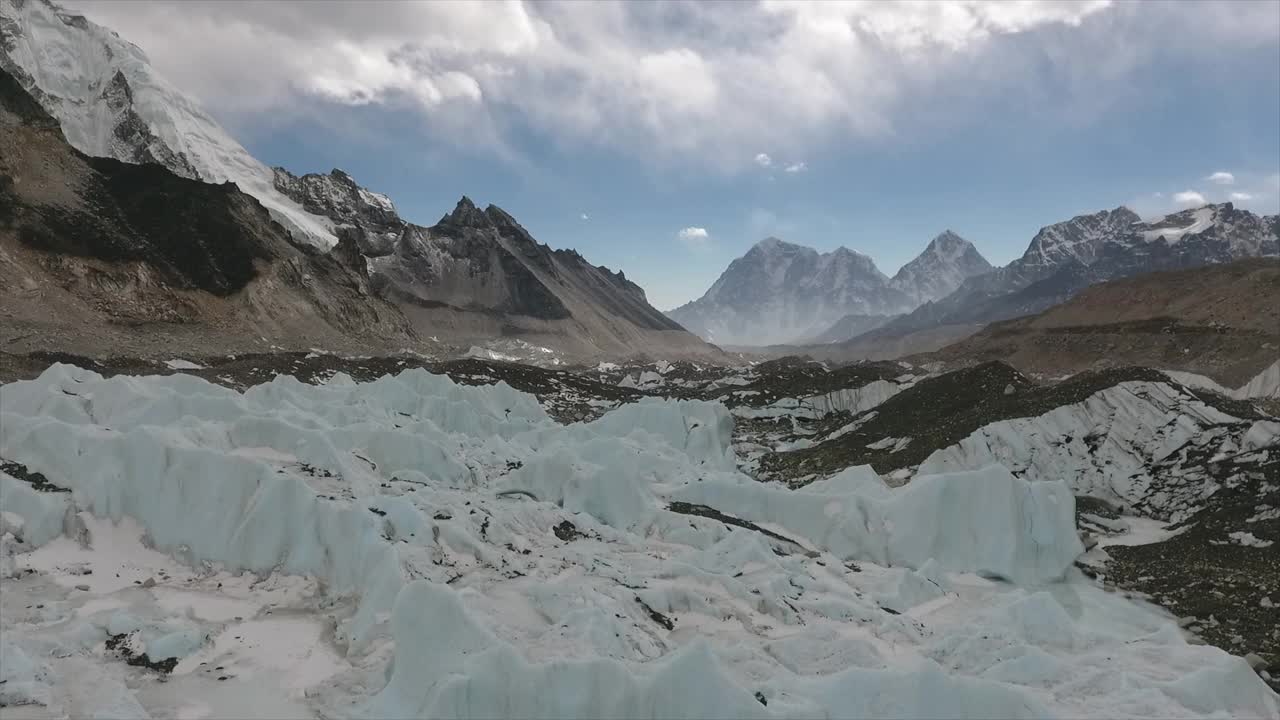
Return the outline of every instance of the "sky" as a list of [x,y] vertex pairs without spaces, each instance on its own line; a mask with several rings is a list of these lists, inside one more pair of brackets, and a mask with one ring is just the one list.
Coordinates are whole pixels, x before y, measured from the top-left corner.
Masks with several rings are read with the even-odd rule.
[[1040,226],[1123,204],[1151,217],[1200,203],[1229,201],[1260,213],[1280,212],[1280,2],[1112,2],[763,0],[759,2],[387,2],[188,0],[63,0],[141,47],[161,74],[194,97],[260,160],[301,173],[343,168],[365,186],[390,196],[405,219],[430,226],[463,196],[505,208],[540,241],[556,248],[576,248],[592,262],[623,270],[664,311],[700,296],[732,260],[769,235],[826,251],[842,245],[870,255],[889,276],[947,228],[972,241],[991,262],[1001,265],[1021,254]]

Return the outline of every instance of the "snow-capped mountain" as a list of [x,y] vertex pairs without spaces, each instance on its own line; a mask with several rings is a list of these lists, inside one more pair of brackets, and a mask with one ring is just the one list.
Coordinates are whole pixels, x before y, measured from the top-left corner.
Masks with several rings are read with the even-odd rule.
[[1085,266],[1094,264],[1103,245],[1127,234],[1134,225],[1142,221],[1137,214],[1124,206],[1087,215],[1076,216],[1069,220],[1044,227],[1034,236],[1023,256],[1012,262],[1007,269],[1020,277],[1016,282],[1024,285],[1050,274],[1066,263],[1077,262]]
[[942,298],[954,291],[968,278],[989,272],[993,267],[979,252],[972,243],[950,230],[946,230],[933,239],[921,254],[901,268],[891,281],[893,287],[905,293],[914,305]]
[[369,294],[363,265],[296,243],[257,201],[231,184],[215,185],[180,176],[157,164],[134,164],[103,157],[89,157],[69,145],[57,123],[12,75],[0,68],[0,283],[0,334],[8,337],[6,352],[34,349],[92,353],[103,352],[172,353],[176,345],[188,352],[242,352],[266,349],[268,335],[277,347],[396,350],[410,345],[415,339],[406,317],[392,305]]
[[493,204],[482,210],[465,196],[430,229],[400,219],[389,197],[364,189],[342,170],[296,177],[280,167],[275,169],[275,187],[308,211],[331,220],[340,238],[339,249],[364,264],[373,293],[401,305],[425,335],[445,334],[457,342],[476,342],[510,334],[559,347],[570,354],[626,356],[649,353],[669,353],[672,357],[712,355],[715,351],[648,304],[644,291],[621,273],[591,264],[573,250],[554,250],[538,242],[509,214]]
[[[538,321],[568,320],[603,344],[625,344],[646,333],[665,333],[702,345],[647,303],[643,290],[620,273],[590,264],[573,250],[554,250],[536,241],[512,216],[493,204],[482,210],[465,196],[431,229],[403,222],[394,243],[359,239],[374,286],[392,297],[419,307],[433,307],[443,311],[499,315],[507,325],[532,323],[528,331],[546,330]],[[367,234],[362,227],[356,234],[363,239]]]
[[771,237],[756,244],[745,255],[733,261],[709,290],[699,299],[669,312],[669,316],[696,334],[720,345],[761,345],[787,343],[820,333],[848,314],[883,315],[903,311],[910,303],[905,293],[891,286],[890,281],[866,255],[841,247],[827,254]]
[[182,176],[212,183],[233,182],[256,199],[297,239],[326,249],[337,243],[331,223],[325,218],[310,213],[275,188],[273,171],[251,155],[191,98],[164,80],[151,66],[144,52],[112,31],[62,9],[47,0],[0,0],[0,68],[12,74],[60,124],[71,145],[90,156],[113,158],[131,163],[155,162]]
[[677,357],[714,355],[717,351],[689,334],[648,304],[641,289],[622,275],[591,264],[574,251],[555,251],[538,243],[506,213],[492,205],[482,212],[467,200],[432,230],[404,222],[388,197],[361,187],[344,171],[296,176],[282,168],[271,168],[254,158],[193,100],[155,73],[142,50],[110,31],[44,0],[0,0],[0,65],[58,122],[70,143],[84,154],[135,163],[156,163],[183,177],[216,184],[231,182],[258,200],[295,240],[340,254],[342,263],[367,270],[374,293],[401,304],[423,336],[462,342],[515,334],[574,353],[628,356],[652,351]]
[[882,323],[888,316],[909,311],[920,304],[947,295],[968,278],[992,268],[971,243],[949,230],[935,237],[921,254],[902,267],[892,279],[885,276],[870,257],[844,247],[825,253],[770,237],[756,244],[749,252],[732,263],[702,298],[667,313],[687,328],[712,342],[730,345],[767,345],[810,341],[831,342],[848,338],[846,328],[863,332]]
[[1125,206],[1078,217],[1042,228],[1031,241],[1024,255],[1004,267],[966,279],[954,292],[872,332],[883,334],[900,334],[943,325],[981,324],[1037,313],[1066,300],[1093,283],[1151,272],[1225,263],[1247,258],[1280,256],[1280,223],[1277,216],[1260,216],[1225,203],[1190,209],[1146,221]]
[[1039,313],[991,324],[977,333],[930,356],[950,366],[997,359],[1043,377],[1060,377],[1092,368],[1132,365],[1193,372],[1235,388],[1280,358],[1280,259],[1250,258],[1245,260],[1172,271],[1154,272],[1098,283],[1082,289],[1068,300]]
[[328,174],[308,174],[297,177],[283,167],[273,167],[273,184],[276,189],[290,199],[298,203],[309,213],[327,218],[337,225],[358,225],[372,232],[384,234],[395,232],[403,222],[399,216],[391,199],[385,195],[371,191],[358,185],[351,176],[339,169],[334,169]]

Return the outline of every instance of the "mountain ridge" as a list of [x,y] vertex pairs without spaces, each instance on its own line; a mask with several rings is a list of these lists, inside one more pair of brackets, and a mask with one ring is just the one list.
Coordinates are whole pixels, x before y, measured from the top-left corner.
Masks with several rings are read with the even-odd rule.
[[259,201],[296,238],[322,248],[334,247],[337,239],[329,222],[308,213],[273,188],[271,170],[253,156],[196,103],[154,71],[144,51],[112,31],[45,0],[0,0],[0,68],[14,76],[60,123],[70,145],[90,156],[114,158],[128,163],[156,162],[178,175],[214,183],[232,181]]
[[1260,216],[1226,202],[1182,210],[1145,221],[1125,206],[1075,217],[1043,227],[1033,237],[1023,255],[1003,267],[966,279],[955,291],[940,300],[920,306],[908,314],[870,332],[881,338],[902,337],[911,333],[945,326],[980,325],[1036,313],[1062,302],[1093,283],[1151,272],[1225,263],[1250,257],[1280,257],[1280,223],[1275,216]]
[[912,358],[915,363],[940,362],[950,366],[1000,359],[1023,371],[1052,377],[1110,366],[1138,365],[1203,374],[1232,387],[1243,384],[1280,357],[1280,258],[1247,258],[1233,262],[1135,275],[1090,285],[1069,299],[1039,313],[992,323],[972,336],[934,352]]
[[554,249],[537,241],[514,217],[493,203],[481,208],[466,194],[433,226],[423,227],[400,218],[389,197],[365,189],[344,171],[296,176],[279,167],[275,171],[276,186],[304,207],[333,221],[337,234],[359,251],[375,294],[401,304],[423,332],[442,324],[453,327],[466,338],[479,340],[488,335],[538,336],[540,342],[554,342],[557,329],[546,323],[565,323],[574,352],[628,354],[640,349],[710,356],[716,352],[687,334],[679,325],[649,305],[645,292],[622,272],[591,264],[573,249]]
[[211,184],[180,176],[157,164],[138,164],[87,155],[68,144],[58,122],[6,71],[0,70],[0,277],[0,322],[10,348],[96,352],[172,353],[174,347],[215,352],[267,349],[267,336],[280,345],[307,348],[319,344],[353,351],[359,348],[399,349],[418,340],[406,318],[392,305],[369,294],[366,276],[341,253],[322,253],[292,237],[257,200],[231,183]]
[[763,346],[789,343],[841,333],[840,328],[863,328],[867,324],[847,317],[892,316],[911,310],[923,299],[933,299],[951,290],[965,277],[991,267],[972,244],[950,230],[936,236],[921,253],[890,278],[877,267],[872,257],[842,245],[825,252],[770,236],[758,242],[731,263],[700,298],[669,311],[667,315],[705,339],[724,345]]
[[626,357],[656,352],[678,357],[716,357],[719,351],[694,337],[649,305],[643,290],[620,273],[590,263],[574,250],[554,250],[536,241],[510,214],[492,205],[481,211],[467,197],[430,229],[401,219],[389,197],[362,187],[344,170],[300,175],[259,162],[194,101],[154,72],[143,51],[111,31],[44,0],[0,0],[0,67],[57,121],[69,144],[90,157],[107,157],[140,167],[163,167],[175,175],[214,184],[231,183],[258,201],[294,240],[339,257],[367,279],[368,292],[398,304],[423,337],[442,338],[465,344],[509,337],[557,347],[572,355]]

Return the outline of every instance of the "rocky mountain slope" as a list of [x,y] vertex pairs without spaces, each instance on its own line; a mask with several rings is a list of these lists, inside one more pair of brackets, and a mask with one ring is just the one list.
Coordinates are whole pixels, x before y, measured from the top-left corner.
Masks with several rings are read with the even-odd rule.
[[[901,268],[889,282],[891,287],[902,292],[908,299],[908,306],[914,308],[924,303],[939,299],[953,292],[967,278],[988,272],[993,268],[973,245],[948,229],[933,239],[922,253]],[[821,332],[811,336],[798,339],[800,344],[787,350],[784,354],[795,353],[797,347],[805,345],[820,345],[845,342],[883,326],[896,319],[899,315],[868,315],[853,313],[841,318]]]
[[890,287],[888,278],[878,270],[870,258],[842,247],[828,254],[770,237],[756,244],[743,256],[733,261],[712,286],[701,298],[671,311],[667,315],[697,335],[720,345],[763,345],[786,342],[821,332],[847,314],[879,315],[899,311],[907,301],[903,293]]
[[916,360],[959,364],[1001,359],[1027,372],[1053,377],[1106,366],[1137,365],[1198,373],[1233,388],[1246,382],[1280,357],[1280,259],[1252,259],[1198,268],[1145,274],[1089,286],[1067,301],[1035,315],[994,323],[971,337]]
[[971,244],[949,231],[935,238],[924,251],[891,279],[882,274],[869,257],[842,247],[826,254],[771,237],[759,242],[742,257],[734,260],[703,297],[669,312],[669,316],[699,335],[717,344],[756,346],[799,342],[821,337],[826,342],[841,338],[842,328],[865,329],[859,317],[886,316],[907,311],[924,299],[932,299],[951,291],[965,277],[990,267]]
[[990,272],[993,268],[971,243],[950,230],[946,230],[932,240],[921,254],[905,265],[895,274],[890,284],[907,295],[913,307],[945,297],[957,289],[966,279]]
[[47,0],[0,0],[0,67],[16,78],[60,124],[70,144],[90,156],[115,158],[129,163],[156,162],[178,175],[217,184],[230,181],[255,198],[297,239],[324,248],[337,244],[330,222],[306,211],[274,188],[272,170],[253,157],[192,99],[166,81],[151,66],[144,52],[108,29],[62,9]]
[[[343,172],[298,177],[281,168],[268,168],[250,155],[192,100],[157,76],[142,51],[110,31],[42,0],[0,0],[0,64],[58,121],[71,144],[90,156],[112,157],[133,164],[156,163],[183,177],[214,183],[232,182],[259,201],[296,241],[334,252],[339,261],[367,276],[375,295],[398,304],[422,337],[463,347],[505,336],[574,356],[628,356],[650,352],[675,357],[711,357],[719,353],[649,306],[642,290],[619,273],[591,264],[574,251],[555,251],[534,241],[508,214],[493,206],[481,212],[466,199],[436,227],[424,228],[403,221],[388,197],[362,188]],[[204,248],[182,259],[191,268],[206,261],[216,249]]]
[[309,211],[329,219],[343,239],[357,249],[374,293],[399,305],[423,334],[447,337],[463,344],[509,335],[537,345],[548,345],[576,357],[647,355],[673,357],[717,357],[718,351],[692,335],[648,304],[643,290],[620,273],[590,263],[574,250],[554,250],[536,241],[513,217],[493,204],[481,210],[467,197],[430,229],[402,220],[387,197],[364,189],[342,171],[298,177],[281,168],[275,168],[275,187]]
[[1249,257],[1280,257],[1280,217],[1260,216],[1225,203],[1178,212],[1146,222],[1125,207],[1072,218],[1040,229],[1023,255],[1005,267],[967,279],[953,293],[933,303],[928,303],[872,332],[866,339],[897,337],[940,326],[975,326],[1035,313],[1062,302],[1093,283],[1150,272],[1224,263]]
[[369,294],[364,270],[351,262],[352,252],[320,253],[310,245],[297,243],[255,199],[228,183],[216,185],[181,177],[156,164],[132,164],[109,158],[88,157],[67,144],[58,124],[7,72],[0,70],[0,303],[0,328],[7,348],[149,354],[206,348],[234,352],[271,345],[401,349],[416,339],[407,319],[392,305]]

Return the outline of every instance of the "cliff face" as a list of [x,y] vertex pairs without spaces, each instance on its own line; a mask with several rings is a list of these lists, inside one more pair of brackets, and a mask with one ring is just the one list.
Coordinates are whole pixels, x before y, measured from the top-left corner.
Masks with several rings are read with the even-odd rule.
[[214,185],[183,177],[162,166],[86,156],[68,144],[57,121],[9,74],[0,70],[0,280],[4,326],[43,337],[45,349],[137,348],[140,353],[165,352],[165,338],[174,332],[214,351],[258,347],[268,337],[280,346],[318,344],[357,347],[375,343],[403,348],[415,337],[405,317],[393,306],[369,294],[362,267],[295,241],[258,201],[230,183]]

